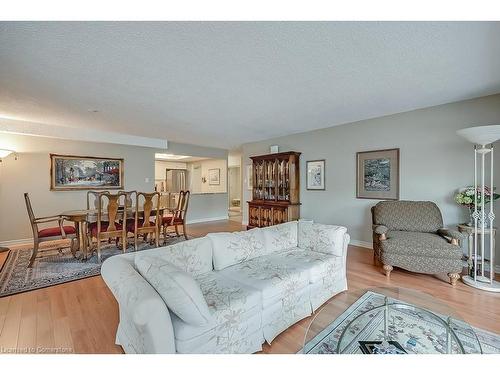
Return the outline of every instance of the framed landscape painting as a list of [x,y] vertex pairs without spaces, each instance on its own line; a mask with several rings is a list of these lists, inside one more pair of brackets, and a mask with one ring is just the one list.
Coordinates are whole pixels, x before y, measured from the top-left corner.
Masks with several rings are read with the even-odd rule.
[[51,165],[50,180],[50,189],[54,191],[73,190],[98,190],[123,189],[124,160],[115,158],[107,158],[50,154]]
[[366,199],[399,200],[399,148],[392,149],[361,152],[357,152],[357,198]]
[[306,190],[325,190],[325,160],[315,160],[313,161],[307,161],[306,164],[307,173],[306,174]]

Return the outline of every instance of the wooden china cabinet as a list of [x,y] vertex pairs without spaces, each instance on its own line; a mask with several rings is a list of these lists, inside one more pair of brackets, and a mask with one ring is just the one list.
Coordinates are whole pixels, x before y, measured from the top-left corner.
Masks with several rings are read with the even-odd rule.
[[300,169],[299,164],[300,152],[283,152],[278,153],[251,157],[253,163],[252,168],[253,177],[252,200],[248,202],[249,208],[249,218],[247,228],[264,227],[299,219],[300,213]]

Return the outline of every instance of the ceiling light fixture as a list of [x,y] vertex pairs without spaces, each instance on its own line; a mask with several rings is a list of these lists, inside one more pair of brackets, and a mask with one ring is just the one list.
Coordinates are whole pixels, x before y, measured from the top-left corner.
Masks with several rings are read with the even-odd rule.
[[15,153],[15,151],[7,149],[0,149],[0,162],[2,162],[2,159],[7,157],[8,156],[13,153],[15,154],[15,158],[17,161],[17,153]]
[[12,150],[4,149],[0,149],[0,158],[2,158],[6,157],[12,153],[14,152]]
[[155,155],[155,159],[174,160],[180,160],[185,159],[190,157],[191,156],[180,155],[168,154],[160,153],[156,153]]

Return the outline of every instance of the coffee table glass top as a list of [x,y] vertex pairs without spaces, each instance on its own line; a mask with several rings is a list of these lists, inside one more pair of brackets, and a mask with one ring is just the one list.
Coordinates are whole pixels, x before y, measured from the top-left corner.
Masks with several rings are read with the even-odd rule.
[[316,313],[307,330],[304,341],[303,354],[395,354],[416,353],[420,354],[441,353],[482,353],[481,345],[473,329],[450,307],[428,294],[403,288],[373,288],[340,294],[326,304]]

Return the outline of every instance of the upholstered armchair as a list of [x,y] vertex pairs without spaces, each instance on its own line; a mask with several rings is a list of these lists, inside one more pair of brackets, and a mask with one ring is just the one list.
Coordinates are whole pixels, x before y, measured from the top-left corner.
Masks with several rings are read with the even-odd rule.
[[374,262],[382,262],[384,273],[389,277],[394,266],[414,272],[430,274],[447,273],[451,284],[455,285],[460,276],[462,269],[462,250],[459,242],[463,237],[460,232],[443,228],[443,221],[441,212],[435,203],[422,201],[383,201],[372,207]]

